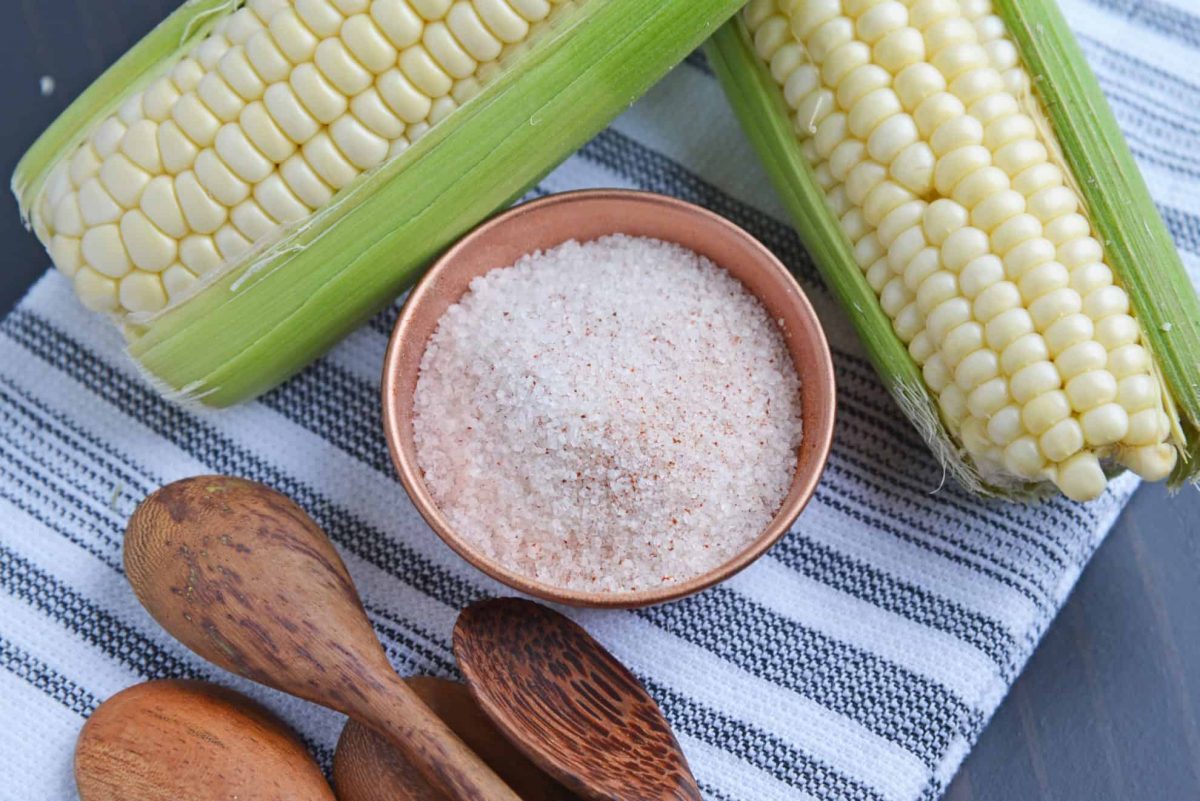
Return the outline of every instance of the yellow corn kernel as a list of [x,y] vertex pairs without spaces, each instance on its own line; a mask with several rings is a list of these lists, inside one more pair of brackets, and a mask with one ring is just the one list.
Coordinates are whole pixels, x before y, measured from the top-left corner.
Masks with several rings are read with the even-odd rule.
[[1091,230],[1078,195],[1065,178],[1027,104],[1029,80],[989,0],[800,0],[773,3],[761,0],[742,13],[755,48],[795,115],[795,132],[823,190],[838,200],[840,225],[896,333],[922,367],[927,385],[938,395],[944,421],[982,471],[998,482],[1053,480],[1069,498],[1095,498],[1106,486],[1101,460],[1115,460],[1148,477],[1161,477],[1175,461],[1162,451],[1171,428],[1159,382],[1130,311],[1129,297],[1116,281]]
[[[387,294],[414,277],[429,255],[564,156],[569,144],[616,112],[738,8],[734,0],[248,0],[186,2],[120,61],[33,145],[13,176],[23,215],[87,305],[113,313],[129,339],[131,355],[167,384],[221,406],[259,393],[326,347]],[[262,315],[242,315],[243,327],[219,322],[237,305],[214,302],[236,291],[240,299],[268,292],[264,285],[290,277],[373,272],[372,292],[351,293],[333,305],[310,303],[301,291],[265,298]],[[871,149],[896,173],[896,191],[873,193],[868,219],[874,226],[927,182],[931,159],[894,138],[878,136]],[[371,238],[412,237],[395,259],[360,259],[336,242],[357,226],[339,224],[353,218]],[[417,158],[467,169],[469,161],[492,177],[484,183],[458,181],[431,188]],[[539,96],[545,100],[563,134],[537,144],[540,129],[521,107]],[[151,342],[187,332],[201,346],[161,347]],[[197,321],[227,334],[212,338],[195,327],[174,328],[195,309]],[[303,323],[311,328],[286,348],[269,342]],[[564,62],[572,53],[597,57],[576,69]],[[831,94],[827,107],[811,107],[814,124],[834,110]],[[336,282],[312,280],[315,296],[331,291]],[[517,145],[529,158],[513,162],[504,155]],[[903,59],[903,41],[883,47],[879,48]],[[475,104],[476,113],[457,113],[463,104]],[[440,126],[450,135],[424,138]],[[529,52],[534,38],[545,59]],[[254,270],[268,262],[284,269]],[[793,65],[801,48],[789,48]]]

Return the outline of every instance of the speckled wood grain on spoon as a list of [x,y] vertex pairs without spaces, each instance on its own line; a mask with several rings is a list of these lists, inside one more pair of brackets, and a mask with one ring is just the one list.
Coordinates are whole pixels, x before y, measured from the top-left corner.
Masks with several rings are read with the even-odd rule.
[[199,655],[232,672],[347,714],[385,736],[428,781],[456,801],[520,801],[519,797],[421,701],[393,670],[364,611],[350,574],[326,534],[294,501],[262,484],[226,476],[202,476],[177,481],[156,491],[139,505],[127,527],[124,551],[126,574],[140,601],[164,628]]
[[[510,742],[482,712],[466,686],[459,682],[424,676],[406,678],[406,683],[429,707],[525,801],[580,801],[577,797],[537,767]],[[414,767],[388,742],[357,722],[349,720],[341,734],[334,757],[333,774],[339,801],[454,801],[429,786]]]
[[509,739],[545,771],[582,796],[599,801],[698,801],[702,797],[679,745],[657,705],[634,676],[580,626],[543,605],[515,598],[503,598],[474,603],[461,613],[454,631],[454,650],[461,669],[482,709]]

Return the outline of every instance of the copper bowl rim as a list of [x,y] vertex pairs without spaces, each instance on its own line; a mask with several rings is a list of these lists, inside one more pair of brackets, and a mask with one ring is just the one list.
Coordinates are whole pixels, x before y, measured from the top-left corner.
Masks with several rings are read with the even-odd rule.
[[[836,412],[835,375],[828,344],[815,310],[789,271],[768,248],[736,224],[700,206],[657,193],[616,189],[596,189],[558,193],[515,206],[479,225],[439,257],[412,290],[399,315],[390,338],[384,362],[381,386],[383,421],[390,454],[404,488],[423,519],[452,550],[484,574],[520,592],[552,602],[579,607],[606,608],[638,608],[679,599],[725,581],[757,560],[789,530],[813,495],[825,467],[832,442]],[[818,401],[829,405],[818,430],[811,430],[807,417],[803,435],[806,446],[816,445],[803,475],[799,464],[787,499],[766,529],[736,556],[708,572],[679,583],[633,592],[596,592],[568,589],[538,582],[498,564],[476,550],[454,530],[433,499],[415,457],[415,447],[408,451],[402,444],[412,438],[411,418],[401,416],[393,399],[404,386],[400,352],[416,335],[412,333],[420,309],[425,305],[439,276],[451,270],[461,254],[501,229],[519,223],[551,206],[584,202],[597,199],[683,210],[699,224],[719,229],[721,236],[735,238],[754,252],[761,267],[779,273],[796,291],[789,296],[805,326],[804,335],[814,340],[816,361],[801,372],[806,404],[815,400],[808,392],[815,388]]]

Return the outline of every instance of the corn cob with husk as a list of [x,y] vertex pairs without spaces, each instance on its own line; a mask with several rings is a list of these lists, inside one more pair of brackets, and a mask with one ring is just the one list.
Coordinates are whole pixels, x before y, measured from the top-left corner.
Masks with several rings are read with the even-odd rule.
[[146,37],[66,110],[20,162],[12,183],[24,215],[86,307],[108,313],[125,329],[131,355],[167,392],[225,406],[260,393],[294,372],[400,293],[429,259],[482,218],[511,200],[593,135],[742,5],[732,0],[190,0]]
[[1150,480],[1195,481],[1200,403],[1200,304],[1099,89],[1053,0],[755,0],[710,43],[710,59],[828,284],[844,303],[889,388],[950,472],[972,491],[1009,497],[1038,495],[1054,486],[1073,499],[1094,499],[1104,491],[1110,473],[1125,467]]

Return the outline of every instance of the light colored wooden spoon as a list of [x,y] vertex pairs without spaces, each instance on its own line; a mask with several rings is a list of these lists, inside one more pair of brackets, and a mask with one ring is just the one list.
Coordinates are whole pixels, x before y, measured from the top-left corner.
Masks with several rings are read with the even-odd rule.
[[[418,696],[526,801],[577,801],[577,797],[538,768],[501,734],[479,708],[466,686],[458,682],[429,677],[410,677],[405,680]],[[429,786],[407,760],[385,740],[361,724],[352,720],[347,722],[339,740],[334,758],[334,781],[339,801],[446,801],[446,797]]]
[[430,783],[457,801],[519,801],[518,796],[415,695],[392,669],[364,611],[350,575],[328,537],[293,500],[258,482],[222,476],[204,476],[180,480],[155,491],[139,505],[128,524],[124,549],[125,571],[141,603],[165,629],[202,657],[240,675],[347,714],[385,736]]
[[478,704],[499,729],[541,768],[580,795],[599,801],[703,801],[681,748],[659,708],[636,678],[585,630],[566,617],[542,605],[515,597],[481,601],[463,610],[454,628],[454,653]]
[[212,801],[216,799],[254,799],[258,801],[334,801],[334,796],[316,763],[286,724],[248,698],[230,690],[202,682],[166,680],[135,685],[115,695],[97,708],[81,730],[75,752],[75,777],[81,801]]

